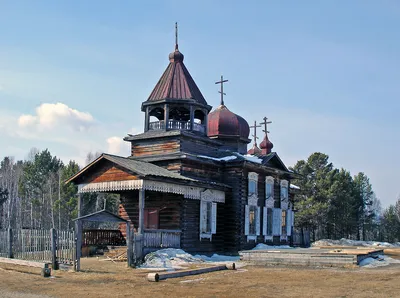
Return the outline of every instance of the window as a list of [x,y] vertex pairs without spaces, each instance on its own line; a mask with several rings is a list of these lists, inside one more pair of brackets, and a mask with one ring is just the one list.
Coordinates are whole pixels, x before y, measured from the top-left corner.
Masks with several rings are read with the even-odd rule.
[[255,206],[250,206],[249,211],[249,235],[256,235],[256,223],[257,207]]
[[274,194],[274,181],[273,177],[269,177],[271,176],[267,177],[266,178],[266,199],[273,198]]
[[286,235],[287,233],[287,212],[286,210],[282,210],[282,222],[281,226],[282,232],[281,230],[281,235]]
[[282,180],[281,183],[281,201],[283,201],[287,202],[288,200],[288,181],[284,180]]
[[217,207],[216,203],[202,200],[201,202],[200,200],[200,238],[206,238],[211,239],[211,235],[216,233],[216,217]]
[[252,172],[248,174],[248,196],[257,195],[258,193],[257,188],[258,178],[258,174],[253,172]]

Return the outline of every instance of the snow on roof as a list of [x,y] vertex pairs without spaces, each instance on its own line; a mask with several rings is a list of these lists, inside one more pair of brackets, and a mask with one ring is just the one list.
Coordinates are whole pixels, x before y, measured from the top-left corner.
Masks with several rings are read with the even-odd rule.
[[300,187],[296,185],[292,184],[290,184],[290,188],[295,189],[300,189]]
[[228,156],[220,158],[216,158],[208,156],[202,155],[198,155],[198,157],[209,159],[217,161],[228,161],[233,160],[238,158],[235,156]]
[[260,164],[262,163],[262,159],[261,159],[256,156],[251,155],[247,154],[248,155],[242,155],[246,160],[256,163]]

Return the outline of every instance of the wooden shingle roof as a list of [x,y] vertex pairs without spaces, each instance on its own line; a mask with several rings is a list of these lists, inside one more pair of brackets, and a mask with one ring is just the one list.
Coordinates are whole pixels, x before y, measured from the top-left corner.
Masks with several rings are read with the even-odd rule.
[[192,100],[200,104],[207,106],[208,104],[193,79],[183,62],[184,56],[177,49],[169,55],[170,62],[166,69],[145,103],[155,102],[163,100]]

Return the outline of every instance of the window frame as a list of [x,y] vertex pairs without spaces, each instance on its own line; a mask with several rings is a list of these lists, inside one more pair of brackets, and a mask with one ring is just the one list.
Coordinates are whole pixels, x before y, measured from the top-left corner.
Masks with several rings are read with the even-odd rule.
[[[203,239],[207,239],[212,240],[212,235],[216,234],[217,216],[217,203],[210,200],[205,199],[201,199],[203,200],[200,200],[200,224],[199,228],[200,240]],[[203,229],[205,224],[207,226],[206,230]],[[210,229],[207,228],[208,224],[210,228]]]

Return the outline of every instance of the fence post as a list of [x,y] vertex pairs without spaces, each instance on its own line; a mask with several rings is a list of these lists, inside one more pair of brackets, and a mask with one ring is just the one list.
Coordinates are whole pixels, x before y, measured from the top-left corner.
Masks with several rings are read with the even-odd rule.
[[132,266],[132,238],[130,224],[129,222],[126,222],[126,234],[127,252],[127,266],[130,267]]
[[51,252],[52,268],[53,270],[57,270],[59,269],[59,265],[57,261],[57,233],[55,229],[53,228],[51,229],[50,229],[51,247]]
[[13,249],[12,251],[13,245],[13,233],[11,228],[9,226],[7,235],[8,241],[8,258],[13,258]]

